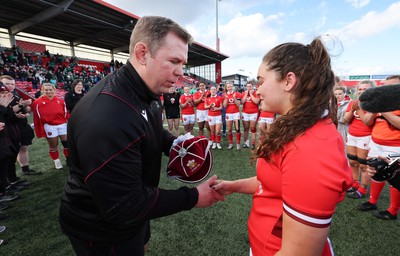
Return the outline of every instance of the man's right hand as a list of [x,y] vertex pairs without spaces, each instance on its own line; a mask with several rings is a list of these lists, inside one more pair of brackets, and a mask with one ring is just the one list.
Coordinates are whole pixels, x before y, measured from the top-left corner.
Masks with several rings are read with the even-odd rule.
[[211,187],[217,179],[217,175],[215,175],[211,177],[211,178],[204,182],[200,184],[196,187],[198,191],[198,201],[195,207],[199,208],[203,208],[211,206],[215,203],[219,201],[225,201],[225,199],[223,196],[213,189]]

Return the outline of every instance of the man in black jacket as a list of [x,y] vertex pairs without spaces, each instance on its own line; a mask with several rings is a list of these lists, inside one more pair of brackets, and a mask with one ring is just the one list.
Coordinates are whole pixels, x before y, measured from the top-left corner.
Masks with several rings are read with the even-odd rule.
[[197,207],[207,207],[224,198],[209,187],[216,179],[216,175],[194,188],[182,187],[176,190],[165,190],[158,188],[162,153],[168,154],[175,137],[164,129],[161,120],[161,107],[157,100],[159,95],[168,91],[182,74],[182,69],[187,60],[188,46],[192,39],[188,32],[170,19],[151,16],[140,18],[132,33],[130,43],[130,57],[128,63],[101,80],[78,104],[68,123],[70,174],[65,187],[60,208],[60,224],[63,231],[69,238],[77,255],[118,255],[144,255],[144,246],[150,238],[149,220]]

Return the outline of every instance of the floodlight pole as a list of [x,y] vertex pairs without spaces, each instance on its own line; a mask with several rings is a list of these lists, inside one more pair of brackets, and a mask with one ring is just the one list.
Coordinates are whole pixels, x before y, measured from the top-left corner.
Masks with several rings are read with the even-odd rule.
[[220,45],[218,33],[218,2],[222,0],[216,0],[216,49],[219,53],[220,49]]

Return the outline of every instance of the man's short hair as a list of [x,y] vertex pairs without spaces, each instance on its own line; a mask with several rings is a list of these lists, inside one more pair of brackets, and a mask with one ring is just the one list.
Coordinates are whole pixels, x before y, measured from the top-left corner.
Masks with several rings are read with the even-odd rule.
[[0,78],[0,80],[6,79],[7,80],[16,80],[14,78],[8,75],[1,75]]
[[133,30],[130,39],[130,45],[129,49],[131,54],[135,45],[139,42],[143,42],[149,47],[151,55],[153,56],[159,48],[163,45],[165,37],[169,32],[173,32],[180,38],[188,44],[190,44],[193,40],[192,36],[182,27],[171,19],[165,17],[155,16],[145,16],[140,18]]

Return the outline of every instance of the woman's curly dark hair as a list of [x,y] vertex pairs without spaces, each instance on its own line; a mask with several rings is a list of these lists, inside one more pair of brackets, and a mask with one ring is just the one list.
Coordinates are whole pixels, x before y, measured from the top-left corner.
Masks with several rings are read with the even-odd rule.
[[262,62],[265,63],[268,69],[277,72],[279,81],[283,80],[289,72],[293,72],[298,79],[298,83],[291,91],[292,95],[291,99],[293,107],[285,114],[281,116],[272,124],[269,132],[254,152],[253,159],[264,158],[269,161],[272,155],[278,153],[283,150],[284,146],[292,141],[298,136],[302,134],[324,116],[326,116],[326,110],[330,111],[327,117],[331,119],[337,125],[336,106],[336,100],[333,93],[333,88],[335,84],[335,76],[331,68],[330,57],[323,44],[320,38],[316,38],[309,45],[305,45],[298,43],[284,43],[274,48],[264,56]]

